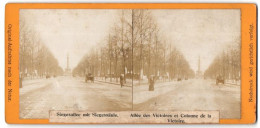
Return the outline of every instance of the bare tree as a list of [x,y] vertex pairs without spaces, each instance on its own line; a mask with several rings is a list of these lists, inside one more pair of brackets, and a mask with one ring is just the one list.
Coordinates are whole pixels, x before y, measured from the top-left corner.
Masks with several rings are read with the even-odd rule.
[[[126,79],[133,79],[141,81],[144,75],[148,77],[153,74],[159,78],[161,76],[166,76],[166,74],[170,74],[173,79],[176,76],[192,76],[193,73],[184,57],[179,51],[175,50],[173,52],[168,50],[167,48],[172,42],[166,40],[164,36],[160,31],[152,14],[149,10],[141,9],[135,10],[120,10],[118,14],[118,21],[112,26],[111,30],[108,35],[108,39],[106,45],[101,47],[99,45],[100,57],[100,68],[98,68],[99,72],[103,72],[104,75],[110,75],[110,81],[112,81],[112,76],[117,80],[120,74],[124,74]],[[92,62],[88,58],[84,58],[80,63],[84,63],[84,61]],[[82,66],[79,64],[75,69],[79,70],[78,68]],[[179,59],[176,59],[178,55]],[[92,53],[87,53],[90,55]],[[183,70],[178,70],[181,68]],[[108,72],[105,71],[108,69]],[[183,65],[179,64],[182,63]]]

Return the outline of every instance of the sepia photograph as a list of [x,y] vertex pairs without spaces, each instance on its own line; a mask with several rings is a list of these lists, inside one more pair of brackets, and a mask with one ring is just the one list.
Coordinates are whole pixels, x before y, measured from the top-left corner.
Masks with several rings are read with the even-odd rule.
[[92,111],[205,111],[209,110],[219,111],[221,119],[239,119],[241,115],[241,18],[240,9],[20,9],[19,16],[19,83],[19,115],[21,119],[49,119],[49,110]]
[[20,103],[20,118],[25,119],[45,119],[49,118],[49,110],[77,110],[100,111],[125,111],[132,110],[132,87],[131,80],[124,78],[131,69],[131,40],[126,28],[131,28],[131,15],[127,13],[129,10],[87,9],[20,9],[20,49],[19,53],[20,57],[20,87],[19,91]]
[[240,57],[241,37],[240,28],[241,24],[240,17],[240,9],[175,9],[169,10],[135,10],[134,25],[138,32],[134,41],[134,75],[138,76],[134,78],[133,91],[133,109],[147,111],[160,111],[189,110],[193,111],[197,110],[219,110],[220,114],[220,118],[240,118]]

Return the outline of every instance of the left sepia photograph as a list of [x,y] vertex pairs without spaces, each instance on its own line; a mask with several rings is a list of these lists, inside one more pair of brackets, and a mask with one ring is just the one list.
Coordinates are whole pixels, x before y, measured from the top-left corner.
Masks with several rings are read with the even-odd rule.
[[131,10],[109,9],[20,9],[19,16],[19,26],[20,32],[19,43],[19,76],[20,80],[19,87],[19,113],[20,119],[45,119],[49,118],[49,110],[73,110],[104,111],[123,111],[132,110],[132,57],[131,31],[132,25],[131,12]]

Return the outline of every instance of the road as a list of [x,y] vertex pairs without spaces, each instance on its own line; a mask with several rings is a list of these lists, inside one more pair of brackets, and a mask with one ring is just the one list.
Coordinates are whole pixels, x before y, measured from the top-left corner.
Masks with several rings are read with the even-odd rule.
[[99,82],[89,83],[91,82],[85,83],[83,78],[76,78],[68,76],[59,77],[48,79],[28,80],[23,82],[23,88],[20,88],[20,118],[25,119],[45,119],[49,118],[49,110],[77,110],[100,111],[113,111],[132,110],[132,87],[124,87],[122,88],[118,85],[111,84]]
[[64,76],[60,77],[48,79],[28,80],[23,82],[23,88],[20,88],[20,119],[47,119],[49,115],[49,110],[76,110],[99,111],[132,111],[132,95],[133,97],[133,110],[150,111],[177,110],[220,110],[220,118],[240,118],[240,85],[234,85],[224,84],[216,85],[214,81],[199,79],[184,80],[180,82],[177,81],[156,83],[154,91],[148,91],[148,85],[135,85],[133,88],[133,96],[132,93],[132,86],[126,86],[122,88],[117,84],[112,84],[101,82],[85,83],[83,78],[77,77]]
[[240,118],[240,85],[230,85],[226,84],[216,85],[214,81],[199,79],[192,79],[180,82],[171,82],[160,84],[155,85],[155,91],[148,91],[148,86],[134,86],[133,95],[134,101],[134,110],[158,111],[163,110],[220,110],[220,118]]

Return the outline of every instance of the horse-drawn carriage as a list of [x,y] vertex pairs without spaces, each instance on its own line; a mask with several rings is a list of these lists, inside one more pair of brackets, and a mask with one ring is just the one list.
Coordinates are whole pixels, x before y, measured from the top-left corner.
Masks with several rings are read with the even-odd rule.
[[220,83],[224,84],[225,82],[224,78],[223,77],[219,75],[218,77],[217,75],[216,81],[216,85],[218,85]]
[[94,83],[94,76],[90,73],[88,73],[85,78],[85,82],[92,81],[90,82]]

